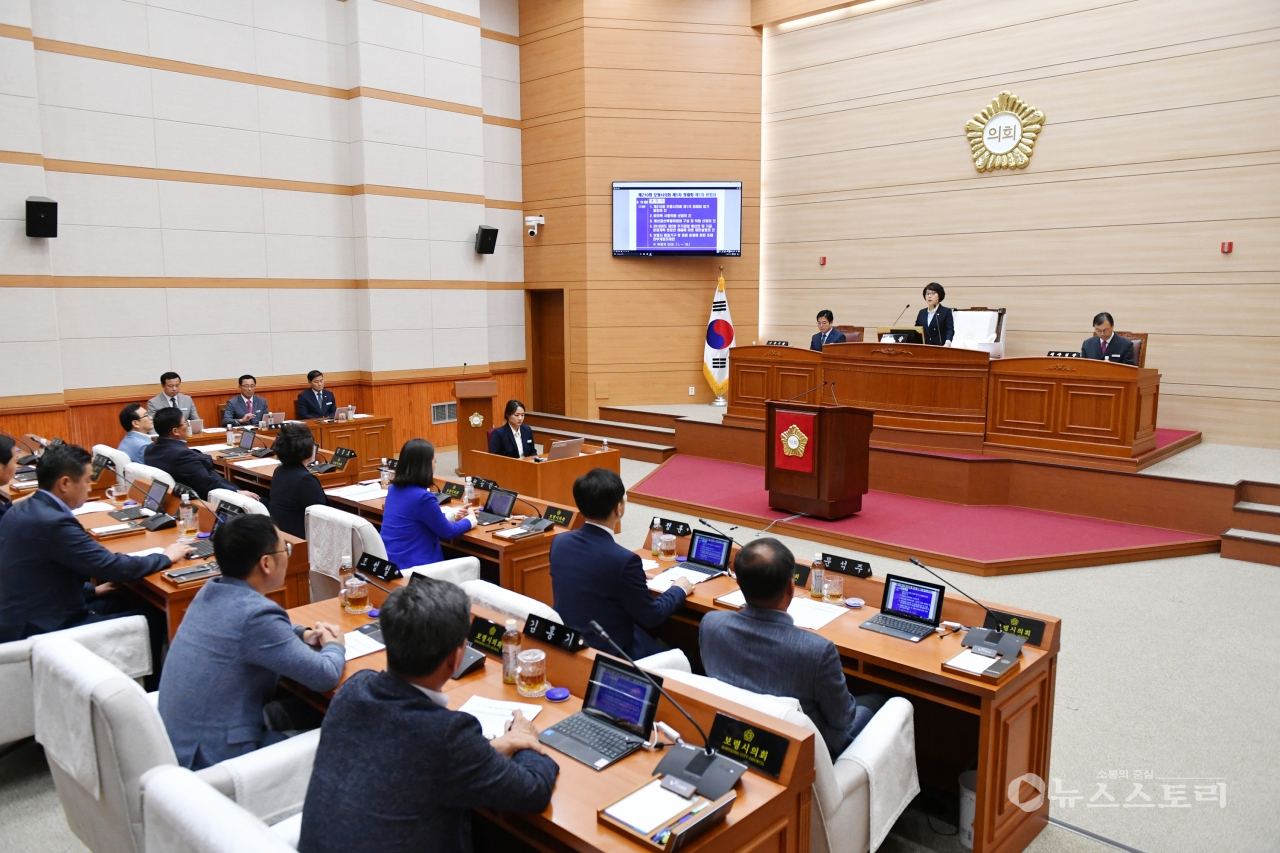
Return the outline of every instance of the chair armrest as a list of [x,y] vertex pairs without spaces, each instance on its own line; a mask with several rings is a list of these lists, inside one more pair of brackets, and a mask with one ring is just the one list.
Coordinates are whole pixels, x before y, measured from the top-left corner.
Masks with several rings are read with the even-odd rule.
[[240,805],[270,825],[302,810],[321,732],[317,729],[223,762],[201,771],[196,775],[227,796],[227,777],[231,780],[231,797]]
[[30,662],[33,639],[25,639],[0,644],[0,665],[15,664],[26,665],[28,673],[30,679]]
[[642,668],[650,671],[663,669],[674,670],[686,673],[692,672],[690,663],[684,653],[678,649],[672,649],[642,658],[636,661],[637,665]]
[[466,581],[480,579],[480,564],[478,559],[474,557],[462,557],[411,568],[405,571],[404,575],[417,574],[436,579],[444,580],[460,586]]

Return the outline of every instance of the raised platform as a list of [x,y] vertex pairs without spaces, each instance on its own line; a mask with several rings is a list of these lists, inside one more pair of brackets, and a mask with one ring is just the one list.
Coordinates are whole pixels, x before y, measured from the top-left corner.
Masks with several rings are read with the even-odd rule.
[[694,515],[705,515],[758,529],[777,521],[772,529],[792,536],[901,559],[914,555],[946,568],[981,575],[1000,575],[1173,557],[1219,551],[1218,535],[1165,528],[1005,504],[970,505],[873,489],[865,498],[862,512],[837,522],[805,518],[777,522],[788,515],[768,508],[763,467],[677,454],[630,490],[629,498],[646,505]]

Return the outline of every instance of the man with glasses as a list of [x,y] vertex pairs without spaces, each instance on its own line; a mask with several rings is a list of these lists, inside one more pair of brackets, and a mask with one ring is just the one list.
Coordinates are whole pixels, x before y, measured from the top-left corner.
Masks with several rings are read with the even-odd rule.
[[146,407],[139,403],[130,403],[123,408],[119,416],[119,421],[126,434],[117,448],[127,454],[132,462],[143,464],[143,454],[152,442],[153,420]]
[[258,425],[268,411],[268,404],[265,398],[256,395],[256,377],[247,374],[239,377],[238,384],[241,392],[229,400],[224,409],[222,423],[223,427]]
[[292,549],[268,516],[247,514],[233,517],[220,525],[214,535],[214,553],[223,575],[206,583],[193,600],[171,644],[159,689],[159,709],[180,764],[195,771],[284,739],[294,732],[319,726],[321,714],[299,699],[272,701],[280,677],[286,677],[320,693],[337,687],[345,664],[344,634],[338,625],[318,622],[314,627],[294,626],[283,608],[265,596],[284,585]]
[[235,491],[253,499],[259,499],[258,494],[245,490],[240,490],[217,473],[215,464],[210,456],[187,446],[186,439],[189,435],[189,425],[187,420],[177,409],[162,409],[155,416],[154,425],[158,438],[146,448],[143,458],[145,464],[166,472],[178,483],[186,486],[195,491],[199,498],[207,501],[211,490],[220,488]]

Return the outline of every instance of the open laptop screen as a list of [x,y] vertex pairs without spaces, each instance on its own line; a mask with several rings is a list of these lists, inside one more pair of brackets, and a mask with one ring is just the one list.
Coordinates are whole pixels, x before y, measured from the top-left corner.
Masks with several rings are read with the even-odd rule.
[[940,620],[940,612],[945,590],[942,586],[925,582],[912,580],[892,575],[886,575],[882,612],[890,615],[914,620],[932,625],[936,627]]
[[688,559],[693,562],[723,570],[727,569],[732,546],[732,540],[700,531],[693,531],[691,538]]
[[658,691],[648,680],[628,666],[610,661],[601,655],[595,661],[583,707],[584,711],[617,727],[642,737],[649,737],[657,706]]
[[505,517],[511,514],[517,496],[515,492],[499,489],[493,489],[490,493],[484,511]]
[[169,490],[169,486],[160,480],[153,481],[143,502],[143,508],[156,512],[160,512]]

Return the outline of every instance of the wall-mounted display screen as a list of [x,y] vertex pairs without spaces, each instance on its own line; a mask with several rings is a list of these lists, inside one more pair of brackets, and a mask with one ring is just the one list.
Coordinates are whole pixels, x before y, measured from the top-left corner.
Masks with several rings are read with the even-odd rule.
[[700,182],[613,182],[613,256],[709,255],[741,256],[741,229],[742,183],[735,181],[704,181]]

